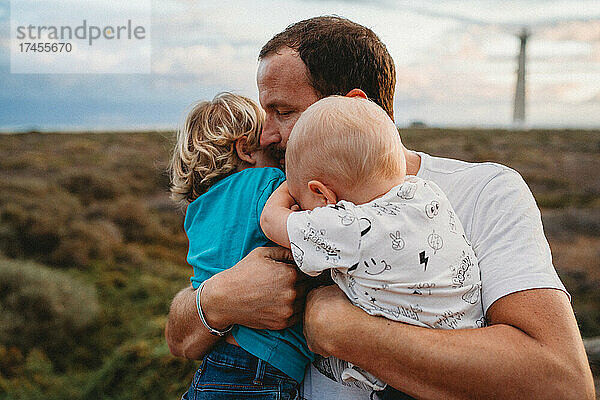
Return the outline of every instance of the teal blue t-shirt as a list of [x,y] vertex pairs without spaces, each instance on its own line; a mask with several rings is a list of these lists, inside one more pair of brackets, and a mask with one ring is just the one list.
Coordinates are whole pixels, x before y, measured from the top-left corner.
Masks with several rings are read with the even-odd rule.
[[[189,240],[188,263],[193,266],[192,286],[195,290],[202,282],[217,273],[233,266],[255,248],[275,245],[264,234],[260,227],[260,216],[268,198],[272,193],[285,179],[284,173],[277,168],[249,168],[228,176],[215,184],[204,194],[189,204],[186,213],[184,227]],[[298,382],[303,380],[305,369],[314,358],[314,353],[309,351],[300,324],[280,331],[259,330],[237,325],[233,329],[232,333],[238,344],[248,352],[277,368]]]

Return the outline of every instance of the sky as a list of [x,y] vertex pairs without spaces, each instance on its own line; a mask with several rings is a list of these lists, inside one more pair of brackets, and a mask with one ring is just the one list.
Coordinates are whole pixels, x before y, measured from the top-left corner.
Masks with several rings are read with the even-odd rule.
[[[210,98],[222,91],[232,91],[258,99],[256,83],[257,56],[262,45],[289,24],[310,17],[328,14],[340,15],[371,28],[386,45],[395,62],[397,77],[395,104],[395,122],[401,127],[418,120],[434,126],[470,127],[475,126],[511,126],[519,40],[516,35],[526,24],[532,32],[527,49],[527,127],[550,127],[600,128],[600,0],[483,0],[413,1],[369,0],[322,1],[300,0],[152,0],[150,74],[18,74],[10,72],[10,2],[2,0],[0,4],[0,131],[47,130],[174,129],[180,124],[192,103]],[[78,18],[74,0],[36,0],[63,4],[62,12]],[[102,0],[102,6],[120,13],[123,2]],[[106,62],[106,55],[99,54],[92,64]],[[84,0],[97,4],[101,0]]]

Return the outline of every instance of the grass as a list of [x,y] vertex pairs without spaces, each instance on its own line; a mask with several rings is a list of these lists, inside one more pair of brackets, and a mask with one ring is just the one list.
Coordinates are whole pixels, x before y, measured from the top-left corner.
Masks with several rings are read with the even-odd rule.
[[[55,399],[71,398],[156,399],[177,398],[189,383],[197,364],[171,357],[162,336],[169,305],[174,294],[188,283],[191,270],[186,264],[187,241],[182,229],[183,213],[168,199],[168,179],[165,170],[174,136],[171,132],[141,132],[133,133],[78,134],[36,133],[0,136],[0,298],[2,323],[0,346],[0,399],[42,398]],[[600,131],[535,131],[410,129],[400,132],[408,148],[465,160],[501,162],[521,172],[539,204],[557,270],[571,294],[583,337],[600,336],[600,179]],[[21,309],[29,324],[16,326],[25,320],[16,314]],[[58,327],[43,329],[52,320]],[[7,289],[8,282],[17,282]]]

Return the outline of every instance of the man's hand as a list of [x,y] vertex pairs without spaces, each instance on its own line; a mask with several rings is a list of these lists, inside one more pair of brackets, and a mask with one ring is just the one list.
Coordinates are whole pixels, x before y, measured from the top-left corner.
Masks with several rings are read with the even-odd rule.
[[204,307],[209,324],[214,323],[217,329],[233,324],[243,325],[251,328],[279,330],[296,324],[302,316],[308,276],[299,271],[293,262],[291,252],[287,249],[279,247],[256,248],[234,266],[210,278],[205,285],[202,295]]
[[[220,330],[232,324],[244,325],[253,328],[279,330],[293,325],[301,319],[306,290],[309,278],[298,270],[294,264],[289,250],[278,247],[256,248],[233,267],[217,274],[207,280],[203,289],[201,299],[204,314],[209,325]],[[195,303],[195,290],[188,287],[177,294],[172,303],[165,332],[166,340],[173,355],[196,359],[200,358],[216,344],[219,338],[210,334],[202,324],[197,314]]]

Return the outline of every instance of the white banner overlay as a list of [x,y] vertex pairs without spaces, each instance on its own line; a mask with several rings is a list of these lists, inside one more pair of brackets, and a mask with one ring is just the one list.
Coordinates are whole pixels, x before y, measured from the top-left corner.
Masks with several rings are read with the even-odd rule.
[[11,31],[10,35],[11,73],[79,74],[96,73],[136,73],[149,74],[151,70],[151,0],[137,0],[133,2],[113,0],[11,0]]

